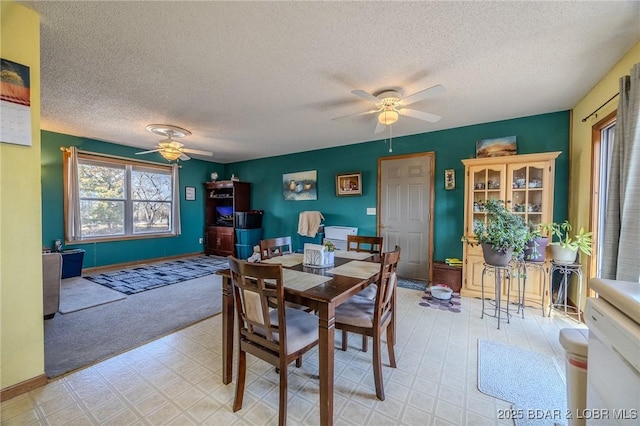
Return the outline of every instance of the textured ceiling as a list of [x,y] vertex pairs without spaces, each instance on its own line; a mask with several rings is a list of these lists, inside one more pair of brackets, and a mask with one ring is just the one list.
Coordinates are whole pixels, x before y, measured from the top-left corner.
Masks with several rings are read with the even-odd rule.
[[41,14],[42,129],[150,149],[162,138],[145,131],[146,124],[163,123],[189,128],[193,135],[181,140],[187,147],[215,152],[208,160],[225,163],[381,139],[389,133],[374,134],[376,119],[371,115],[333,121],[337,117],[369,110],[373,104],[350,93],[354,88],[376,93],[392,87],[407,95],[441,83],[448,91],[410,106],[444,117],[434,124],[403,116],[392,128],[394,137],[573,108],[640,38],[640,2],[135,2],[21,1]]

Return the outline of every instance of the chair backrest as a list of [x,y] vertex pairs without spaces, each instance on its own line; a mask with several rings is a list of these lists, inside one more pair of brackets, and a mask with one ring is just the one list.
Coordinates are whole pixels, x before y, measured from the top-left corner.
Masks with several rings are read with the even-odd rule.
[[381,262],[380,271],[377,284],[376,303],[374,313],[374,324],[381,324],[386,322],[390,317],[392,309],[392,297],[394,293],[397,282],[396,270],[400,255],[400,248],[396,245],[396,250],[389,252],[383,253]]
[[[228,258],[233,286],[234,298],[238,319],[239,334],[242,339],[258,349],[266,349],[273,352],[286,353],[286,338],[280,339],[279,335],[286,336],[286,324],[282,264],[269,264],[251,263],[229,256]],[[273,309],[277,309],[277,316],[272,313]]]
[[347,235],[347,250],[352,251],[362,252],[377,253],[381,253],[383,249],[383,237],[371,236],[367,236]]
[[285,237],[281,237],[269,239],[261,240],[260,243],[260,253],[262,259],[268,259],[276,256],[280,256],[284,254],[288,254],[292,253],[292,244],[290,235]]

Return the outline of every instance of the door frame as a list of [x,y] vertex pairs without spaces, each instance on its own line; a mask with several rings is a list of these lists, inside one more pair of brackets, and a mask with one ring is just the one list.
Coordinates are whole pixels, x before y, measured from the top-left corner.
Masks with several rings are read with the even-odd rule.
[[423,152],[408,154],[380,157],[378,158],[377,195],[377,206],[376,231],[377,235],[381,235],[381,170],[383,162],[389,160],[399,160],[417,157],[426,157],[430,163],[429,172],[429,181],[428,183],[430,187],[429,196],[430,205],[429,210],[428,225],[429,229],[428,248],[427,252],[429,268],[428,273],[428,279],[430,284],[433,279],[433,269],[434,227],[434,212],[435,190],[435,151],[429,151]]

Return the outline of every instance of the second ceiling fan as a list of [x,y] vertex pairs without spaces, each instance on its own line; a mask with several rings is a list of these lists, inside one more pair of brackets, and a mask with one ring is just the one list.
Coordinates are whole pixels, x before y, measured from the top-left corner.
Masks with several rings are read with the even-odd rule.
[[426,112],[413,109],[405,108],[406,106],[445,92],[447,90],[441,85],[436,85],[405,97],[395,90],[384,91],[375,96],[363,90],[354,90],[350,93],[375,103],[375,108],[367,111],[335,118],[332,120],[337,120],[357,116],[373,114],[377,114],[377,125],[375,129],[375,133],[379,133],[383,131],[385,126],[393,124],[398,121],[400,115],[414,118],[430,122],[436,122],[440,120],[442,116]]

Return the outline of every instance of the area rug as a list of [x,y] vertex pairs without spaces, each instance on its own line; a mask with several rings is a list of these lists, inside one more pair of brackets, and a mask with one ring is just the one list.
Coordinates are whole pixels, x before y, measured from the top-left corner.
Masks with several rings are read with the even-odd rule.
[[425,307],[429,307],[435,309],[456,313],[460,313],[462,309],[462,304],[461,297],[459,293],[452,293],[450,300],[444,300],[438,299],[432,296],[429,288],[427,288],[423,297],[419,305]]
[[221,312],[222,306],[221,276],[209,275],[129,296],[122,300],[62,315],[57,315],[52,319],[44,321],[45,351],[45,372],[48,377],[55,377],[100,361],[181,329]]
[[74,277],[61,280],[60,301],[58,312],[65,314],[124,299],[126,296],[119,292],[110,289],[100,285],[95,284],[80,277]]
[[126,295],[130,295],[173,284],[211,274],[218,270],[228,268],[228,262],[226,258],[210,256],[200,256],[155,264],[139,266],[118,271],[83,277],[93,282],[110,288]]
[[403,278],[399,277],[397,283],[398,287],[416,290],[424,291],[427,286],[427,281],[408,278]]
[[478,389],[485,394],[511,402],[513,406],[512,416],[518,425],[563,425],[567,423],[565,417],[567,406],[565,381],[559,371],[560,367],[552,356],[513,346],[489,340],[478,339]]

